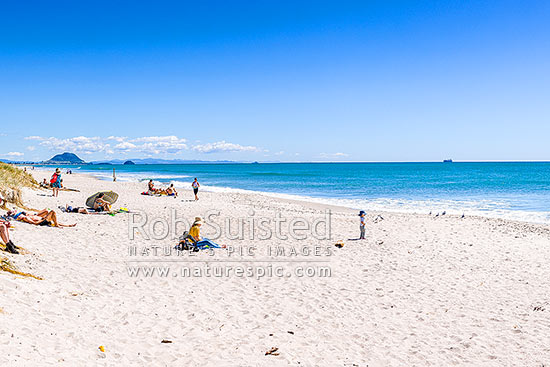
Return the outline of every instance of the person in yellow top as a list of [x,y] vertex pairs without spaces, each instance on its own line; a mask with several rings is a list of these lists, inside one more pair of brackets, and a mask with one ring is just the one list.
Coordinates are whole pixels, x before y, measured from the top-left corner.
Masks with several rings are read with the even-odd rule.
[[[227,247],[224,245],[219,245],[212,241],[207,238],[202,238],[200,235],[200,230],[203,223],[204,223],[201,217],[196,217],[191,227],[188,232],[186,237],[188,240],[191,239],[195,242],[192,247],[193,251],[198,251],[201,249],[206,249],[223,248]],[[178,249],[186,250],[189,249],[184,238],[178,245]]]
[[197,242],[201,241],[200,233],[200,229],[202,225],[203,222],[201,217],[195,217],[195,219],[189,231],[189,235]]

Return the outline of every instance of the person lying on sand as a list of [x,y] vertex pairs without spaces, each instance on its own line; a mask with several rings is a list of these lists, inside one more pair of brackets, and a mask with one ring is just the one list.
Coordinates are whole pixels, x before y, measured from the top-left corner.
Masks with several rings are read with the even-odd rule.
[[65,207],[59,207],[62,211],[68,213],[72,213],[89,214],[88,210],[84,207],[73,207],[67,204]]
[[40,187],[43,188],[49,188],[47,189],[51,188],[51,185],[48,183],[46,178],[45,177],[41,183],[40,182]]
[[93,205],[93,209],[97,211],[106,211],[110,212],[111,211],[111,207],[109,202],[108,202],[103,199],[104,195],[105,194],[101,193],[96,198]]
[[174,196],[177,197],[177,191],[175,189],[173,184],[171,184],[166,190],[166,195],[170,196]]
[[7,216],[12,218],[16,220],[35,225],[48,225],[54,227],[73,227],[77,224],[72,224],[68,225],[64,224],[58,222],[56,214],[53,210],[44,209],[35,214],[29,214],[25,212],[21,212],[17,213],[12,210],[8,211]]
[[0,220],[0,239],[4,242],[6,251],[14,254],[18,254],[20,252],[16,249],[19,248],[10,240],[8,227],[9,229],[10,225],[10,222],[8,221]]

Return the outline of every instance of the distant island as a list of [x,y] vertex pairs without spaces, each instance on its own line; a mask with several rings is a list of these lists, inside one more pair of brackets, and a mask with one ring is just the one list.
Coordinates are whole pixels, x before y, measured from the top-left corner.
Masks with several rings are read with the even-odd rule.
[[451,163],[454,161],[451,159],[446,159],[442,161],[445,163]]
[[122,164],[125,165],[135,165],[135,163],[133,161],[129,160],[126,161]]
[[86,162],[80,158],[75,154],[74,153],[64,152],[65,153],[55,155],[50,159],[41,163],[46,164],[70,164],[68,165],[77,164],[85,164]]

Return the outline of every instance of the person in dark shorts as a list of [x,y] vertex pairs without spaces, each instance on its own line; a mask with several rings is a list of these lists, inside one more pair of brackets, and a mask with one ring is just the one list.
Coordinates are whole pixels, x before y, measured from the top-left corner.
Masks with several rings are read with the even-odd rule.
[[197,180],[197,178],[195,178],[192,184],[193,189],[195,197],[195,200],[199,200],[198,195],[198,193],[200,185]]

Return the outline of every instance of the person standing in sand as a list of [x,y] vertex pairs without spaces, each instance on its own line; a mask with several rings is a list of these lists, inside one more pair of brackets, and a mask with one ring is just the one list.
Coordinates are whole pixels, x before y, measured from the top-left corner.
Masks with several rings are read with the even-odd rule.
[[359,213],[360,221],[360,238],[358,238],[362,240],[365,239],[365,224],[366,226],[365,219],[365,214],[366,214],[362,209]]
[[200,185],[197,180],[197,178],[195,178],[192,184],[193,190],[194,190],[195,200],[199,200],[198,196],[198,192]]
[[51,180],[50,181],[52,188],[52,196],[57,198],[59,190],[61,187],[61,172],[59,168],[56,168],[56,170],[52,176]]

